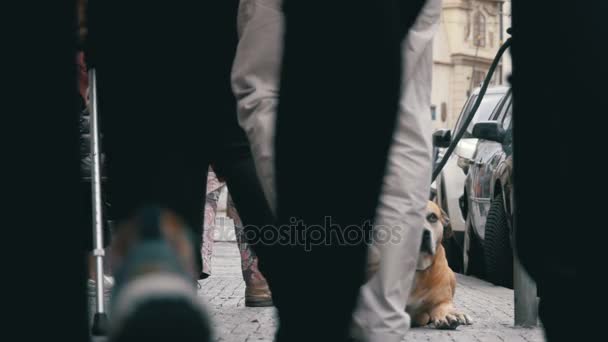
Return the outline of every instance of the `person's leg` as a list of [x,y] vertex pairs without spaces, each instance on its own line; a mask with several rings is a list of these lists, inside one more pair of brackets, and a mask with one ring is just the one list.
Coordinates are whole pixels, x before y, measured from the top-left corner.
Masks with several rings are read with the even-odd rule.
[[2,87],[5,91],[1,102],[3,169],[2,183],[3,211],[3,293],[7,296],[3,303],[3,311],[8,318],[3,325],[4,338],[25,341],[38,341],[47,339],[67,341],[87,341],[89,337],[86,296],[86,241],[89,231],[82,228],[83,208],[79,175],[78,124],[75,53],[76,49],[75,20],[75,1],[48,2],[40,1],[33,3],[4,3],[9,6],[3,13],[3,24],[16,29],[4,31],[3,40]]
[[[229,82],[230,66],[236,38],[235,27],[236,7],[228,1],[205,3],[190,1],[167,2],[96,0],[89,5],[89,60],[97,72],[101,126],[104,136],[103,145],[107,157],[108,193],[116,226],[116,247],[113,251],[121,265],[116,270],[116,286],[110,315],[115,338],[132,338],[139,324],[148,326],[139,333],[151,335],[159,331],[154,340],[162,339],[164,334],[174,332],[176,340],[192,331],[189,339],[208,333],[203,315],[194,315],[195,320],[178,321],[180,307],[189,312],[200,312],[194,289],[196,275],[201,269],[200,250],[207,167],[217,120],[235,105]],[[152,300],[152,307],[135,306],[135,310],[124,309],[141,299],[144,304],[160,295],[160,301]],[[209,50],[194,45],[199,42],[208,45]],[[169,276],[161,281],[151,281],[160,276]],[[169,310],[160,315],[163,306]],[[180,303],[176,306],[171,296]]]
[[[151,203],[170,209],[183,218],[199,245],[203,223],[202,207],[205,195],[205,178],[211,147],[217,135],[215,128],[222,117],[235,107],[229,79],[231,62],[236,42],[236,4],[226,1],[210,4],[187,1],[169,4],[144,1],[109,1],[91,0],[89,8],[89,60],[98,72],[99,103],[102,129],[104,133],[103,147],[107,154],[109,196],[112,208],[112,216],[118,223],[131,217],[140,206]],[[211,52],[192,45],[199,41],[214,47]]]
[[273,253],[272,246],[264,244],[260,235],[265,227],[272,228],[275,221],[258,176],[247,138],[243,130],[239,127],[236,118],[229,125],[232,134],[222,142],[222,147],[213,164],[215,172],[226,181],[229,191],[229,200],[231,204],[228,208],[228,213],[241,222],[242,227],[236,226],[238,239],[242,237],[247,244],[247,250],[254,251],[259,260],[259,266],[268,281],[271,282],[272,272],[266,266],[263,260],[272,257]]
[[378,272],[362,287],[357,309],[354,314],[354,327],[359,328],[365,341],[402,341],[412,321],[405,310],[415,274],[422,234],[432,171],[431,152],[431,114],[432,46],[434,33],[438,26],[441,12],[441,0],[429,0],[419,16],[409,35],[403,42],[403,76],[402,83],[404,91],[401,97],[398,116],[393,141],[388,158],[387,168],[374,226],[375,237],[374,246],[380,254]]
[[207,179],[206,200],[204,208],[204,216],[203,239],[201,251],[202,259],[202,271],[201,278],[206,278],[211,275],[212,265],[213,244],[214,238],[215,222],[217,211],[218,203],[221,192],[225,185],[218,180],[214,172],[209,168]]
[[[587,311],[576,294],[580,291],[580,260],[586,260],[573,251],[573,246],[578,244],[576,238],[586,235],[573,233],[572,227],[595,227],[593,216],[582,213],[599,211],[594,205],[604,203],[604,193],[595,186],[581,186],[581,180],[594,175],[592,167],[573,162],[571,157],[576,155],[578,160],[591,160],[594,156],[604,154],[603,134],[589,134],[589,120],[579,120],[574,113],[604,113],[605,87],[598,86],[596,80],[604,79],[607,71],[605,63],[593,63],[593,72],[581,72],[580,67],[589,61],[601,60],[604,54],[602,50],[582,47],[593,46],[593,42],[606,36],[608,28],[602,21],[608,5],[604,2],[593,2],[586,5],[560,0],[548,7],[539,2],[514,1],[512,6],[513,42],[511,49],[513,65],[512,83],[513,91],[513,162],[515,251],[526,270],[537,283],[540,300],[539,315],[548,341],[587,340],[585,333],[575,328],[582,325],[582,315],[564,315],[563,312],[574,313]],[[538,18],[551,18],[552,25],[540,23]],[[556,213],[546,217],[538,212]],[[550,142],[550,148],[538,141]],[[542,193],[543,201],[534,200]]]
[[278,102],[279,82],[283,42],[284,18],[282,11],[282,0],[241,0],[237,22],[239,30],[239,41],[232,71],[232,86],[237,102],[238,121],[248,138],[255,165],[256,172],[273,214],[276,212],[276,197],[274,180],[274,138],[276,111]]
[[252,280],[257,280],[256,278],[265,281],[265,280],[257,268],[257,256],[246,240],[243,223],[240,218],[230,194],[228,194],[227,203],[227,215],[234,223],[234,232],[241,258],[241,266],[243,279],[247,285]]
[[[281,271],[280,276],[273,280],[272,292],[281,318],[277,337],[279,341],[308,340],[346,340],[359,288],[363,282],[367,248],[364,236],[370,232],[379,196],[400,96],[401,45],[402,33],[394,28],[402,24],[408,29],[412,22],[402,22],[388,1],[345,1],[317,3],[288,0],[284,4],[285,28],[283,62],[275,141],[276,163],[277,208],[279,224],[288,225],[295,219],[303,222],[294,231],[303,232],[306,240],[287,247],[277,246],[279,257],[272,260]],[[403,2],[402,15],[415,18],[423,2]],[[330,236],[334,232],[333,241],[318,241],[319,237]],[[310,17],[315,17],[315,25],[310,25]]]
[[246,284],[245,302],[246,306],[272,306],[271,294],[266,279],[272,276],[272,272],[265,267],[265,263],[258,258],[264,259],[272,256],[272,246],[263,244],[260,234],[263,228],[273,225],[274,218],[258,177],[247,137],[236,121],[236,114],[232,121],[226,123],[227,131],[231,133],[222,140],[222,147],[214,163],[215,170],[220,177],[226,180],[229,191],[227,211],[227,215],[233,219],[235,224],[235,232],[241,254],[242,267],[244,280]]
[[[129,72],[125,68],[106,70],[99,61],[100,114],[104,116],[104,146],[107,154],[108,194],[117,228],[112,253],[116,284],[110,307],[110,335],[112,341],[147,340],[165,340],[169,337],[185,341],[210,340],[208,320],[197,299],[194,284],[201,267],[200,250],[203,223],[202,214],[205,189],[205,150],[197,152],[191,146],[205,143],[187,138],[194,135],[180,121],[194,123],[187,115],[176,114],[163,120],[154,114],[152,106],[143,105],[137,109],[121,94],[129,90],[118,82],[128,82],[129,78],[121,80],[120,72]],[[157,109],[169,114],[173,110],[184,113],[184,106],[168,104],[157,89],[149,89],[154,98],[160,98]],[[158,212],[145,214],[148,209],[159,207]],[[134,98],[141,99],[144,94],[136,92]],[[130,111],[145,110],[149,115]],[[167,96],[177,102],[177,96]]]
[[270,291],[266,279],[260,271],[258,265],[258,258],[253,249],[246,240],[244,227],[230,194],[228,194],[227,205],[227,216],[234,221],[235,235],[241,258],[241,266],[243,278],[246,285],[245,296],[245,305],[251,307],[272,306],[272,300]]

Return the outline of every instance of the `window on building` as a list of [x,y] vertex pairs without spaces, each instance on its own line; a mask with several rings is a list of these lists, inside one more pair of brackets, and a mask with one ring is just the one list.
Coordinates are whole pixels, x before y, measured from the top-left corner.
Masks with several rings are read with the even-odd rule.
[[485,72],[480,70],[474,70],[473,73],[472,77],[473,79],[473,87],[476,87],[481,86],[481,85],[485,78]]
[[486,19],[484,15],[480,11],[476,11],[473,16],[473,40],[474,46],[479,47],[486,47]]
[[446,122],[447,118],[447,106],[446,102],[442,102],[441,105],[441,118],[442,122]]
[[436,120],[436,107],[435,105],[431,105],[431,117],[433,121]]

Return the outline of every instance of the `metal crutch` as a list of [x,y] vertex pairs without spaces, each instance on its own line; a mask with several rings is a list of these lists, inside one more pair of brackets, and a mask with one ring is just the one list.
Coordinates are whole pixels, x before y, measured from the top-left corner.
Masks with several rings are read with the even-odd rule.
[[91,184],[92,188],[93,220],[94,247],[93,254],[95,258],[96,276],[96,309],[93,320],[92,334],[97,336],[106,334],[107,330],[107,316],[104,299],[104,261],[105,251],[104,249],[102,199],[101,188],[101,172],[100,143],[98,119],[98,111],[96,77],[95,69],[91,68],[88,73],[89,79],[89,103],[91,151],[91,171],[92,175]]

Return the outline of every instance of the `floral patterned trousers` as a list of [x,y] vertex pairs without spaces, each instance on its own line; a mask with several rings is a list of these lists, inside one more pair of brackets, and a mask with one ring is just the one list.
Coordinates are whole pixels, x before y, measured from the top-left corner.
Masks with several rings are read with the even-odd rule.
[[[211,265],[215,228],[215,221],[219,199],[222,191],[227,185],[218,179],[210,166],[208,173],[207,181],[206,200],[204,211],[203,243],[201,249],[203,264],[202,272],[208,276],[211,275],[212,269]],[[235,235],[241,258],[241,267],[244,281],[248,285],[255,283],[266,282],[265,279],[258,269],[258,260],[254,252],[245,240],[243,225],[229,193],[228,192],[226,215],[234,221]]]

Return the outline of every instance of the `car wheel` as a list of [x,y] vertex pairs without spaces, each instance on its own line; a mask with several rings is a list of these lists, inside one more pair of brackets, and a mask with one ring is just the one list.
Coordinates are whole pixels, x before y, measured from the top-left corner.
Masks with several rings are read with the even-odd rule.
[[485,265],[483,247],[479,239],[473,231],[473,228],[470,222],[470,219],[467,219],[466,225],[465,248],[465,252],[463,253],[463,257],[466,252],[466,259],[464,260],[465,270],[466,275],[472,275],[482,279],[485,277]]
[[486,275],[489,281],[496,285],[513,288],[513,253],[510,242],[510,237],[506,214],[503,203],[502,195],[498,194],[494,198],[491,204],[486,223],[485,232],[484,250],[485,254]]

